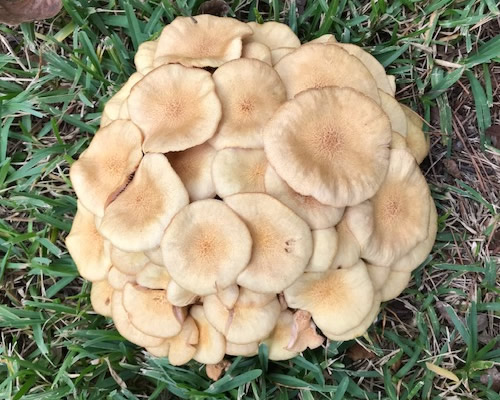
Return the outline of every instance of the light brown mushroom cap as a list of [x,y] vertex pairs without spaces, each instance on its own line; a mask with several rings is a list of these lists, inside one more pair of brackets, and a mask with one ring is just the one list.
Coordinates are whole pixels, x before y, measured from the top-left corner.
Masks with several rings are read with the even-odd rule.
[[402,257],[394,262],[390,267],[393,271],[406,272],[410,272],[417,268],[427,257],[432,250],[437,234],[437,211],[434,202],[431,197],[430,202],[430,207],[428,237],[419,243],[415,247]]
[[321,36],[310,41],[306,43],[305,44],[305,45],[310,44],[329,44],[338,43],[334,35],[332,34],[325,34]]
[[359,325],[368,314],[373,304],[375,292],[365,265],[360,259],[356,264],[349,268],[341,269],[331,269],[322,273],[305,273],[288,288],[284,292],[287,303],[290,307],[308,311],[312,314],[314,321],[320,329],[336,334],[341,334]]
[[226,288],[219,290],[216,294],[220,302],[228,309],[232,309],[234,306],[239,296],[239,286],[236,284],[232,284],[234,285],[231,285]]
[[195,303],[199,296],[191,292],[186,290],[177,284],[174,280],[170,280],[167,289],[167,300],[172,304],[179,307],[184,307],[189,305]]
[[138,329],[149,335],[166,338],[172,337],[178,334],[181,330],[185,315],[185,309],[180,309],[168,302],[167,295],[165,290],[153,290],[129,283],[125,285],[123,292],[123,305],[129,316],[131,323]]
[[399,102],[395,98],[390,95],[379,89],[380,103],[382,108],[389,118],[391,123],[392,129],[404,137],[406,137],[408,132],[408,120],[404,111]]
[[116,194],[128,183],[129,177],[136,169],[142,158],[142,153],[140,148],[142,141],[141,131],[130,121],[117,120],[97,132],[88,148],[70,168],[70,178],[78,198],[86,208],[98,217],[102,217],[106,207],[113,199]]
[[271,66],[272,66],[271,52],[269,48],[265,45],[257,42],[251,42],[243,45],[241,58],[247,58],[259,60]]
[[342,218],[338,225],[335,227],[338,239],[337,242],[337,250],[331,265],[331,269],[342,268],[347,268],[352,266],[359,260],[361,251],[360,245],[350,229],[346,218]]
[[226,347],[225,354],[233,356],[239,356],[250,357],[258,354],[259,347],[259,343],[255,342],[244,344],[237,344],[226,341]]
[[375,290],[377,291],[381,290],[386,283],[391,273],[391,268],[386,266],[379,266],[368,263],[366,263],[366,267],[371,279],[373,285]]
[[371,200],[373,207],[374,229],[366,246],[362,246],[361,256],[372,264],[388,266],[408,252],[428,236],[430,204],[430,194],[428,185],[413,157],[406,150],[396,149],[391,151],[391,159],[386,178],[379,190]]
[[190,310],[190,315],[195,321],[199,331],[199,338],[197,346],[197,350],[193,357],[198,362],[206,364],[215,364],[219,362],[223,359],[225,353],[226,341],[223,335],[212,326],[207,319],[204,312],[203,306],[199,305],[193,305]]
[[293,320],[293,313],[289,310],[283,310],[280,314],[275,327],[270,336],[262,342],[268,347],[268,358],[275,361],[286,360],[293,358],[300,353],[297,351],[291,351],[287,349],[292,334]]
[[66,246],[76,265],[79,273],[83,278],[94,282],[106,279],[108,272],[112,265],[110,254],[110,245],[99,233],[96,228],[94,215],[90,212],[78,201],[78,206],[71,230],[65,240]]
[[404,137],[400,134],[398,132],[392,131],[392,138],[390,148],[393,149],[407,149],[406,138]]
[[164,28],[161,34],[155,56],[155,66],[170,63],[179,63],[185,66],[202,67],[217,67],[229,61],[240,57],[242,49],[242,38],[252,35],[252,29],[247,25],[232,18],[220,18],[207,14],[191,17],[178,17],[171,23]]
[[397,297],[405,290],[409,283],[411,279],[411,272],[406,272],[392,271],[388,277],[384,285],[380,290],[381,296],[381,301],[388,301]]
[[210,139],[210,143],[217,149],[229,147],[256,148],[263,148],[263,142],[261,131],[266,122],[270,119],[279,106],[286,101],[286,91],[277,72],[269,65],[259,60],[243,58],[226,63],[218,68],[213,75],[216,90],[222,105],[222,116],[216,134]]
[[217,381],[221,377],[223,373],[227,371],[231,365],[231,362],[227,360],[223,359],[223,360],[216,364],[207,364],[206,367],[206,373],[209,378],[214,381]]
[[116,290],[122,290],[128,282],[132,283],[136,282],[135,275],[127,274],[122,273],[120,270],[113,266],[109,271],[107,278],[108,283]]
[[312,320],[309,312],[302,310],[297,310],[293,315],[292,335],[286,349],[293,351],[302,352],[307,348],[314,349],[320,346],[324,342],[325,338],[317,333],[316,326]]
[[395,95],[396,89],[396,79],[394,75],[386,75],[386,77],[389,83],[390,87],[392,91],[389,93],[394,93]]
[[336,45],[310,44],[301,47],[282,58],[275,67],[286,89],[288,99],[292,99],[300,92],[313,88],[317,89],[331,86],[350,87],[366,95],[378,103],[379,99],[377,84],[370,72],[359,59],[351,55],[340,47]]
[[296,48],[300,46],[300,41],[298,38],[288,25],[277,22],[271,21],[261,24],[254,22],[248,22],[247,24],[253,31],[253,35],[245,38],[244,43],[258,42],[265,45],[272,50],[281,47],[289,47]]
[[334,227],[318,230],[312,230],[313,246],[313,252],[305,271],[308,272],[322,272],[327,270],[331,265],[337,251],[338,241],[338,236]]
[[154,58],[158,44],[159,40],[150,41],[144,42],[140,44],[136,53],[134,57],[134,61],[137,71],[142,74],[145,75],[151,71],[154,67],[153,66]]
[[115,247],[111,247],[111,260],[114,267],[118,269],[122,273],[130,275],[134,275],[140,272],[149,261],[149,259],[144,252],[125,252]]
[[114,94],[107,102],[104,108],[103,113],[105,113],[107,118],[113,121],[118,119],[122,119],[120,116],[120,111],[122,106],[126,101],[130,93],[133,86],[143,78],[143,74],[138,72],[132,74],[119,91]]
[[136,275],[136,282],[140,285],[147,288],[152,289],[166,289],[171,279],[166,268],[162,265],[158,265],[150,262]]
[[238,193],[265,192],[264,176],[268,166],[268,162],[264,151],[259,149],[226,148],[217,152],[212,165],[212,176],[217,195],[223,198]]
[[[219,332],[223,333],[227,340],[233,343],[240,344],[245,344],[261,340],[267,337],[272,331],[280,313],[280,305],[276,296],[266,304],[261,304],[261,298],[267,296],[260,293],[251,292],[247,289],[242,289],[240,296],[234,305],[233,309],[229,310],[222,304],[216,295],[211,295],[204,298],[203,305],[206,317],[209,321]],[[255,297],[256,302],[251,298]]]
[[[300,94],[282,106],[264,128],[264,136],[265,150],[269,161],[279,175],[298,193],[316,198],[319,202],[337,207],[357,204],[373,196],[383,182],[389,163],[389,147],[392,136],[389,119],[377,104],[362,94],[350,88],[329,87],[327,88],[309,90]],[[312,114],[320,117],[311,118]]]
[[139,346],[145,347],[161,345],[164,340],[163,338],[148,335],[136,328],[131,322],[122,302],[124,292],[115,290],[112,296],[112,317],[116,330],[127,340]]
[[149,260],[155,264],[163,266],[163,257],[161,249],[161,247],[159,246],[152,249],[148,250],[145,251],[146,256],[150,259]]
[[257,292],[268,293],[278,293],[288,286],[302,274],[312,254],[312,236],[308,225],[290,209],[277,200],[266,194],[260,193],[240,193],[225,198],[224,200],[243,220],[249,229],[253,241],[252,256],[248,266],[238,276],[237,283],[241,286]]
[[93,308],[96,313],[107,317],[111,317],[112,313],[111,308],[111,303],[112,295],[114,290],[107,280],[102,280],[100,281],[93,282],[90,294],[90,298],[91,302]]
[[113,121],[108,114],[105,109],[104,109],[101,116],[100,123],[100,128],[103,128],[109,125]]
[[272,166],[268,166],[265,176],[265,183],[266,193],[274,197],[290,208],[300,217],[307,222],[311,229],[323,229],[331,227],[337,224],[340,220],[344,212],[344,208],[338,208],[328,205],[323,204],[318,201],[313,196],[304,196],[294,191],[276,172]]
[[175,214],[189,202],[188,194],[181,181],[170,165],[166,157],[162,154],[153,153],[145,155],[131,182],[123,192],[107,208],[99,228],[100,233],[109,240],[114,246],[126,251],[137,252],[155,248],[159,245],[165,229]]
[[221,116],[221,105],[215,91],[215,87],[210,73],[201,69],[188,68],[178,65],[164,65],[153,70],[132,88],[130,95],[127,100],[131,120],[140,128],[144,135],[143,152],[163,152],[180,151],[201,144],[214,135]]
[[275,49],[271,50],[271,61],[273,66],[275,66],[282,58],[291,53],[296,49],[293,47],[280,47]]
[[171,152],[166,155],[171,165],[180,178],[187,190],[191,201],[195,201],[215,197],[215,187],[212,179],[211,168],[216,152],[214,148],[207,143],[202,144],[180,152]]
[[406,142],[409,150],[419,164],[425,159],[429,153],[430,147],[430,136],[423,131],[423,122],[420,116],[415,112],[405,105],[401,104],[401,106],[408,119],[408,133],[406,138]]
[[165,264],[172,278],[185,289],[202,296],[216,293],[219,289],[223,289],[235,283],[238,275],[248,264],[251,255],[252,241],[249,231],[241,219],[228,207],[221,201],[208,199],[191,203],[180,211],[173,219],[166,231],[161,244]]

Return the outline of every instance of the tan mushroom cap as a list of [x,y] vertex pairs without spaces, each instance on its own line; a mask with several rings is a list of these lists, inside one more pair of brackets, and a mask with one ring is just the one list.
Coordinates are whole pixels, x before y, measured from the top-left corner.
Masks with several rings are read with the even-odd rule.
[[102,217],[107,206],[113,199],[127,184],[130,176],[136,169],[142,158],[142,153],[140,148],[142,141],[141,131],[130,121],[117,120],[97,132],[88,148],[70,168],[70,178],[78,198],[86,208],[98,217]]
[[[350,88],[329,87],[305,91],[283,105],[268,123],[264,130],[265,150],[269,161],[279,175],[298,193],[316,198],[319,202],[337,207],[357,204],[373,196],[383,182],[389,163],[389,147],[392,135],[389,119],[378,105],[366,96]],[[318,118],[310,118],[314,114]]]
[[379,190],[371,200],[373,207],[373,217],[374,229],[366,245],[362,247],[361,256],[372,264],[388,266],[408,252],[428,236],[430,204],[430,194],[428,185],[413,157],[405,150],[396,149],[391,151],[390,165],[384,182]]
[[311,315],[309,312],[302,310],[297,310],[293,315],[293,319],[292,334],[289,342],[287,346],[287,350],[302,352],[307,348],[314,349],[320,346],[324,342],[325,338],[317,333],[316,326],[312,320]]
[[210,73],[201,69],[188,68],[178,65],[164,65],[153,70],[132,88],[130,95],[127,100],[131,120],[140,128],[144,135],[143,152],[161,152],[180,151],[201,144],[214,135],[221,116],[221,105],[215,91],[215,87]]
[[113,266],[109,271],[107,278],[108,283],[116,290],[123,290],[123,289],[127,283],[136,283],[135,275],[125,274],[120,271],[120,270]]
[[90,294],[90,298],[91,302],[93,308],[96,313],[107,317],[111,317],[112,313],[111,306],[112,295],[114,290],[107,280],[103,280],[99,281],[93,282]]
[[287,303],[290,307],[308,311],[312,314],[314,321],[321,330],[336,334],[341,334],[359,325],[368,314],[373,305],[375,292],[365,265],[360,259],[356,264],[349,268],[341,269],[331,269],[322,273],[305,273],[288,288],[284,292]]
[[202,296],[216,293],[219,289],[223,289],[235,283],[238,275],[248,264],[251,255],[252,241],[249,231],[241,219],[228,207],[221,201],[208,199],[191,203],[180,211],[173,219],[166,231],[161,244],[165,264],[171,277],[181,286],[187,290]]
[[281,47],[289,47],[296,48],[300,46],[300,41],[298,38],[288,25],[277,22],[272,21],[261,24],[254,22],[248,22],[247,25],[250,26],[254,34],[244,39],[244,43],[258,42],[265,45],[272,50]]
[[114,291],[112,297],[112,316],[115,327],[122,336],[129,341],[139,346],[145,347],[154,346],[159,346],[165,340],[162,338],[148,335],[136,328],[131,322],[122,302],[123,296],[123,291]]
[[251,42],[243,45],[241,58],[247,58],[259,60],[271,66],[272,66],[271,52],[269,48],[265,45],[257,42]]
[[408,121],[406,115],[401,106],[395,98],[390,95],[379,89],[380,103],[382,108],[389,118],[391,123],[392,129],[404,137],[406,137],[408,132]]
[[272,166],[268,166],[265,176],[265,183],[266,193],[274,197],[290,208],[300,217],[307,222],[311,229],[325,229],[336,225],[340,220],[344,212],[344,208],[338,208],[328,205],[323,204],[318,201],[312,196],[304,196],[294,191],[276,172]]
[[216,294],[220,302],[228,309],[232,309],[234,306],[239,296],[239,291],[240,293],[239,286],[236,284],[232,284],[234,285],[231,285],[226,288],[219,290]]
[[408,119],[408,133],[406,138],[406,142],[409,150],[419,164],[427,157],[430,149],[430,136],[424,132],[422,128],[423,126],[423,122],[420,116],[410,108],[402,104],[401,106]]
[[390,148],[393,149],[406,149],[407,147],[406,140],[407,139],[397,132],[393,131],[392,134],[392,138]]
[[135,277],[137,283],[142,286],[151,289],[166,289],[171,279],[166,268],[162,265],[158,265],[151,262],[145,265],[145,266]]
[[428,237],[419,243],[415,247],[402,257],[394,262],[390,267],[393,271],[404,272],[410,272],[416,269],[427,258],[433,247],[437,233],[437,211],[433,200],[431,197],[430,202],[429,224],[428,233]]
[[238,276],[237,283],[241,286],[257,292],[268,293],[278,293],[288,286],[302,274],[312,254],[312,236],[308,225],[290,209],[277,200],[266,194],[260,193],[242,193],[227,197],[223,200],[241,217],[249,229],[253,241],[252,256],[248,266]]
[[222,116],[216,134],[210,139],[210,143],[217,149],[229,147],[262,148],[263,142],[261,131],[266,122],[271,118],[280,105],[286,101],[286,91],[277,72],[269,65],[259,60],[243,58],[226,63],[218,68],[213,75],[216,90],[222,105]]
[[317,89],[332,86],[349,87],[366,95],[378,103],[379,99],[377,84],[370,72],[360,60],[337,45],[309,44],[297,49],[280,60],[275,67],[286,89],[288,99],[292,99],[299,93],[312,88]]
[[202,144],[180,152],[171,152],[166,155],[171,165],[180,178],[187,190],[191,201],[195,201],[215,197],[215,187],[212,179],[211,168],[216,152],[214,148],[207,143]]
[[131,182],[123,192],[107,208],[99,228],[100,233],[109,240],[115,246],[125,251],[136,252],[152,249],[159,246],[163,233],[175,214],[189,202],[188,194],[181,181],[172,168],[164,155],[154,153],[145,155]]
[[395,95],[396,89],[396,79],[394,75],[386,75],[386,77],[389,83],[390,87],[392,91],[389,93],[394,93]]
[[280,47],[275,49],[271,50],[271,61],[273,66],[275,66],[282,58],[291,53],[296,49],[293,47]]
[[223,335],[212,326],[207,319],[204,312],[203,306],[199,305],[193,305],[190,310],[190,315],[195,321],[199,331],[199,340],[197,346],[197,350],[193,358],[200,363],[211,364],[215,364],[219,362],[223,359],[225,353],[226,341]]
[[268,162],[264,150],[257,149],[226,148],[217,152],[212,165],[212,176],[217,195],[223,198],[237,193],[254,192],[265,192],[264,176],[268,166]]
[[144,75],[150,72],[153,68],[154,58],[159,41],[160,40],[150,41],[144,42],[140,44],[134,58],[135,65],[138,72]]
[[384,286],[380,289],[381,297],[381,301],[388,301],[397,297],[405,290],[409,283],[411,279],[411,273],[407,272],[391,271]]
[[65,241],[67,248],[75,263],[79,273],[83,278],[93,282],[100,281],[105,279],[112,264],[110,256],[110,245],[99,233],[96,228],[94,215],[90,212],[78,201],[78,206],[71,230]]
[[244,23],[240,22],[233,18],[220,18],[207,14],[191,17],[178,17],[171,23],[164,28],[161,34],[155,56],[155,66],[170,63],[179,63],[186,66],[201,67],[217,67],[229,61],[240,57],[242,49],[242,38],[252,35],[252,29]]
[[259,347],[259,343],[255,342],[244,344],[237,344],[226,341],[226,347],[225,354],[233,356],[241,356],[250,357],[258,354]]
[[163,257],[161,249],[161,247],[159,246],[152,249],[148,250],[144,252],[151,262],[158,265],[163,265]]
[[165,290],[154,290],[135,285],[129,283],[125,285],[123,292],[123,305],[128,314],[131,323],[138,329],[149,335],[166,338],[172,337],[178,334],[181,330],[185,315],[185,309],[181,309],[169,303],[167,299],[167,295]]
[[313,246],[313,252],[305,271],[308,272],[322,272],[327,270],[331,265],[337,252],[338,242],[338,236],[334,227],[318,230],[312,230]]
[[329,44],[338,43],[334,35],[332,34],[325,34],[321,36],[310,41],[306,43],[305,44],[305,45],[310,44]]
[[177,284],[174,280],[170,280],[167,289],[167,300],[172,304],[179,307],[183,307],[187,306],[196,302],[199,296],[191,292],[186,290]]
[[115,247],[111,247],[111,260],[114,267],[118,269],[122,273],[130,275],[134,275],[140,272],[149,261],[149,259],[144,252],[125,252]]
[[347,219],[344,217],[335,228],[337,233],[337,250],[331,265],[331,269],[342,268],[348,268],[355,264],[359,260],[361,251],[360,245],[356,238],[350,229]]
[[370,200],[367,200],[355,206],[347,207],[344,217],[351,232],[359,244],[362,249],[367,245],[374,230],[374,221],[373,206]]
[[265,294],[252,292],[247,289],[242,289],[240,295],[233,308],[229,310],[222,304],[216,295],[211,295],[204,298],[203,307],[208,320],[219,332],[223,333],[227,340],[233,343],[240,344],[245,344],[261,340],[267,337],[272,331],[275,325],[281,310],[279,302],[275,294],[269,302],[269,296]]
[[113,121],[119,119],[123,119],[120,115],[120,110],[130,94],[132,87],[143,78],[143,74],[137,72],[132,74],[119,91],[113,96],[109,99],[104,108],[103,113],[105,113],[107,118]]
[[366,267],[370,276],[373,285],[375,290],[379,291],[383,288],[387,281],[391,273],[391,268],[386,266],[379,266],[368,263],[366,263]]
[[105,109],[104,109],[101,116],[100,123],[100,128],[103,128],[109,125],[113,121],[106,111]]

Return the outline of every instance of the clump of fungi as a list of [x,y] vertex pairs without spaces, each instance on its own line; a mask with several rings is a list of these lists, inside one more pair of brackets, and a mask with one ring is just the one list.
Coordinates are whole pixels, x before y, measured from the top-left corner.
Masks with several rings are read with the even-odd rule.
[[395,83],[373,56],[353,45],[337,43],[332,35],[325,35],[303,45],[288,26],[274,22],[246,24],[230,18],[202,15],[195,17],[180,17],[164,28],[158,40],[142,43],[135,57],[137,71],[104,107],[101,127],[88,148],[72,166],[70,174],[78,199],[78,211],[66,243],[82,277],[93,282],[91,299],[95,312],[112,318],[118,331],[127,339],[178,366],[192,359],[211,365],[219,364],[226,355],[255,356],[261,343],[267,344],[272,361],[292,358],[307,348],[317,348],[325,339],[348,340],[364,334],[377,316],[381,303],[399,295],[409,283],[411,271],[426,259],[434,243],[437,227],[436,209],[419,165],[430,148],[418,115],[394,99]]

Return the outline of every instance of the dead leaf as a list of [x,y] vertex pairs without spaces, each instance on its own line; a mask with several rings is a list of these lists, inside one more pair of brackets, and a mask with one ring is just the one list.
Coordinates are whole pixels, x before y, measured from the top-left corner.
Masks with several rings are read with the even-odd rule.
[[460,380],[457,375],[450,371],[436,365],[428,362],[426,362],[426,367],[431,371],[435,373],[440,376],[458,383],[460,382]]
[[216,364],[207,364],[206,367],[206,373],[209,378],[215,381],[216,381],[221,377],[222,373],[228,370],[231,365],[231,362],[227,360],[223,359],[223,360]]
[[482,384],[487,385],[491,382],[491,390],[492,390],[496,392],[500,392],[500,372],[497,367],[493,367],[489,369],[488,369],[485,374],[481,375],[480,380]]
[[209,0],[201,4],[198,10],[198,14],[208,14],[221,17],[227,15],[230,9],[229,5],[223,0]]
[[356,361],[368,359],[372,359],[376,356],[375,355],[374,353],[368,350],[358,343],[356,341],[347,351],[347,355],[352,361]]
[[24,22],[28,22],[36,20],[41,20],[53,17],[59,12],[62,6],[61,0],[0,0],[0,23],[5,23],[11,25],[16,25]]
[[488,128],[487,128],[485,133],[487,137],[490,137],[492,145],[497,148],[500,148],[500,125],[493,125]]
[[447,172],[452,176],[457,179],[461,179],[461,173],[457,164],[454,160],[450,159],[444,159],[443,163]]

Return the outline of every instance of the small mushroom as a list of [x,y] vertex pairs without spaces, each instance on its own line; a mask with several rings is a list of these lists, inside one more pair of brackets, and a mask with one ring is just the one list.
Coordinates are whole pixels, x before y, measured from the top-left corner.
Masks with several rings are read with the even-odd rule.
[[139,45],[138,49],[134,58],[134,61],[137,71],[143,75],[145,75],[150,72],[154,69],[153,62],[154,64],[154,58],[158,44],[159,40],[150,41],[144,42]]
[[305,271],[308,272],[319,272],[326,271],[331,265],[337,252],[338,242],[338,236],[334,227],[318,230],[312,230],[313,246],[313,252]]
[[389,118],[392,126],[392,130],[397,132],[402,136],[406,138],[408,131],[408,120],[406,115],[403,109],[396,99],[390,95],[381,90],[379,90],[380,101],[381,100],[380,104],[382,108]]
[[124,274],[135,275],[141,271],[149,261],[149,259],[144,252],[125,252],[115,247],[111,247],[111,260],[114,267]]
[[240,344],[232,343],[226,340],[226,347],[225,354],[233,356],[241,356],[250,357],[258,354],[259,348],[259,343],[255,342],[244,344]]
[[257,42],[249,42],[251,43],[244,44],[242,49],[242,53],[241,58],[247,58],[259,60],[271,66],[272,66],[271,52],[269,48],[265,45]]
[[166,289],[170,281],[171,280],[167,270],[164,266],[160,265],[151,262],[146,264],[142,270],[135,276],[136,282],[140,285],[146,288],[153,289]]
[[177,284],[174,280],[170,280],[167,289],[167,300],[172,304],[179,307],[184,307],[189,305],[195,303],[199,296],[183,288]]
[[405,105],[401,104],[401,106],[408,119],[408,133],[406,137],[406,142],[409,150],[420,165],[428,154],[430,149],[430,139],[429,135],[423,132],[423,121],[419,115]]
[[224,336],[213,327],[208,321],[204,312],[203,306],[199,305],[193,305],[190,310],[190,315],[195,321],[199,331],[199,339],[196,352],[193,357],[197,362],[208,364],[216,364],[224,358],[226,343]]
[[90,295],[91,303],[94,310],[97,314],[108,317],[112,316],[111,302],[114,289],[108,282],[107,280],[103,280],[99,281],[93,282]]
[[111,287],[115,290],[123,290],[126,284],[130,282],[132,283],[136,282],[135,275],[132,275],[123,273],[117,268],[113,266],[109,271],[107,278],[107,280]]
[[267,46],[271,50],[280,47],[285,47],[298,48],[300,45],[300,41],[293,31],[287,25],[272,21],[261,24],[254,22],[248,22],[247,25],[252,28],[253,34],[245,38],[244,43],[258,42]]

